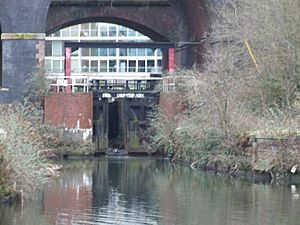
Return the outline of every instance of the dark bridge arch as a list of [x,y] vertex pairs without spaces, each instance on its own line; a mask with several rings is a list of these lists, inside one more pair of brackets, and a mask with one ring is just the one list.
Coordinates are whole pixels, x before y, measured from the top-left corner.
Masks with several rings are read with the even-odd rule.
[[46,27],[46,33],[50,33],[61,28],[72,25],[85,22],[108,22],[123,25],[138,31],[148,36],[156,41],[176,41],[185,40],[188,35],[188,30],[183,19],[182,12],[177,7],[167,6],[156,7],[136,6],[134,5],[129,7],[127,6],[101,6],[77,5],[73,6],[67,5],[51,5],[48,12]]

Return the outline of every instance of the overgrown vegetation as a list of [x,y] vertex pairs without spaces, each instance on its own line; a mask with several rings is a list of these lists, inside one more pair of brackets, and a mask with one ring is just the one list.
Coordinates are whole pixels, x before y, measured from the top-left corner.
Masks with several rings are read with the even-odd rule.
[[35,114],[38,112],[31,105],[17,103],[10,105],[0,105],[0,112],[1,135],[0,144],[0,191],[0,199],[4,197],[8,197],[15,194],[26,194],[33,190],[37,186],[45,181],[47,174],[48,161],[46,159],[43,154],[43,150],[45,150],[44,139],[43,135],[39,131],[42,125],[42,116]]
[[50,85],[42,71],[32,74],[27,82],[27,90],[25,90],[26,97],[22,103],[15,103],[4,105],[0,105],[0,201],[9,199],[14,196],[21,196],[22,198],[33,190],[42,183],[46,181],[47,177],[55,175],[55,169],[56,165],[52,164],[49,159],[57,156],[61,154],[59,147],[63,142],[62,135],[52,128],[47,126],[43,123],[43,99],[48,92]]
[[37,108],[42,109],[43,109],[44,100],[45,96],[47,96],[50,90],[51,80],[47,79],[46,76],[45,71],[42,69],[37,69],[26,81],[24,93],[26,99],[33,103]]
[[[300,108],[299,100],[300,61],[300,2],[285,0],[261,0],[257,1],[237,0],[223,0],[219,1],[208,1],[207,5],[210,15],[212,25],[207,40],[208,51],[206,57],[206,63],[203,71],[177,71],[174,76],[182,77],[177,84],[177,99],[179,104],[186,105],[174,116],[169,116],[165,109],[160,109],[157,117],[153,124],[157,132],[152,142],[172,155],[174,159],[182,159],[190,161],[193,166],[199,165],[228,172],[232,172],[236,170],[252,168],[251,155],[249,149],[249,139],[253,136],[260,136],[282,138],[299,136]],[[268,165],[267,171],[279,170],[275,160],[272,165]],[[191,82],[190,77],[194,77],[195,81]],[[184,79],[187,74],[190,78]],[[288,165],[289,170],[292,165]]]

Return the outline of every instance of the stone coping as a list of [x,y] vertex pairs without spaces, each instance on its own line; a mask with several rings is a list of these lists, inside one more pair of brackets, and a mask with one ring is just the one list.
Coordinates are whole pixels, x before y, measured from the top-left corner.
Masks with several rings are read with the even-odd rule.
[[1,36],[1,40],[45,40],[46,35],[44,34],[46,33],[2,33]]
[[1,87],[0,88],[0,92],[8,92],[9,90],[9,88]]

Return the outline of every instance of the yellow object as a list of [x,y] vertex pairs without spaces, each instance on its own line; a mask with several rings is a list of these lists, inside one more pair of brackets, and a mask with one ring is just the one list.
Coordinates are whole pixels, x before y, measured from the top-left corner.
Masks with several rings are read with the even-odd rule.
[[244,40],[245,44],[252,59],[254,64],[257,69],[258,71],[259,69],[259,68],[256,60],[253,53],[247,40]]

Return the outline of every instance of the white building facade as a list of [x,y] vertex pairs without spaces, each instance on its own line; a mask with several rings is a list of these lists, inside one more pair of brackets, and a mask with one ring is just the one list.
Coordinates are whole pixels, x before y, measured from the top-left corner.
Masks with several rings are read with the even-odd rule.
[[[156,50],[144,48],[80,48],[72,53],[71,68],[72,76],[92,76],[112,78],[116,77],[116,79],[124,77],[135,78],[144,77],[148,77],[152,74],[160,74],[162,67],[162,54],[161,50],[157,49]],[[45,61],[46,73],[49,75],[64,75],[64,41],[81,42],[96,41],[107,42],[151,42],[150,38],[138,32],[126,27],[120,25],[105,23],[86,23],[64,28],[46,37],[45,52]]]

